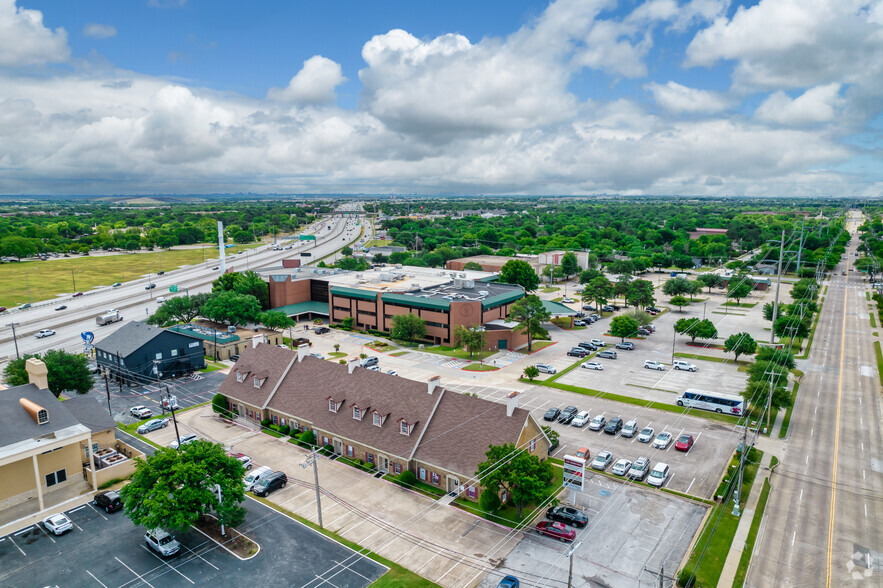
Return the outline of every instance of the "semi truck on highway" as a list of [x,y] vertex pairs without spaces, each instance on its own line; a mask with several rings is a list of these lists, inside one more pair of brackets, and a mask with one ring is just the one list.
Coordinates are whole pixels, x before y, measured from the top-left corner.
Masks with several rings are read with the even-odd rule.
[[121,321],[123,318],[118,310],[110,310],[103,314],[96,317],[96,321],[97,325],[101,326],[109,324],[114,322]]

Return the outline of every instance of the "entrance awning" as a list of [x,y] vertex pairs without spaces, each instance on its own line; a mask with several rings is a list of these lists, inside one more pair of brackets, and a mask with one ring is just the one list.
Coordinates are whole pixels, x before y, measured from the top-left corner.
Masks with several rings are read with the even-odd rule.
[[305,314],[313,314],[325,316],[329,316],[329,304],[325,302],[309,301],[275,308],[271,310],[282,312],[289,316],[299,316]]

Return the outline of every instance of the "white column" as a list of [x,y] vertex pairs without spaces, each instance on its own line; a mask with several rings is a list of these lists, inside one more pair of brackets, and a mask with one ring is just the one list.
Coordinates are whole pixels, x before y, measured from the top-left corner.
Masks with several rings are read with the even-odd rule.
[[36,486],[38,494],[39,507],[41,512],[44,510],[44,503],[42,489],[42,482],[40,477],[40,473],[36,454],[33,454],[32,458],[36,483]]

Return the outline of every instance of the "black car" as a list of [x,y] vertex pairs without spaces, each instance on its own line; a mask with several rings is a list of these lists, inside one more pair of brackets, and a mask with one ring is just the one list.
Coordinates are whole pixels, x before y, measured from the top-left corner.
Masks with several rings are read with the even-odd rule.
[[587,311],[594,311],[597,309],[592,305],[583,305],[582,308],[582,310]]
[[161,275],[160,276],[165,274],[165,272],[161,270],[162,271],[157,272],[157,275]]
[[544,415],[544,420],[548,421],[552,421],[556,420],[561,413],[560,408],[554,407],[549,409],[548,409]]
[[585,349],[581,347],[575,347],[570,350],[567,353],[568,356],[585,357],[589,352]]
[[329,333],[331,332],[330,328],[326,327],[315,327],[314,329],[314,333],[319,335]]
[[584,527],[588,521],[588,517],[581,510],[567,506],[557,506],[548,509],[546,514],[547,518],[570,525],[574,527]]
[[639,328],[637,331],[638,334],[644,336],[648,336],[652,334],[652,331],[649,330],[644,328]]
[[612,312],[614,311],[614,307],[610,305],[605,305],[600,309],[604,312]]
[[598,348],[593,343],[589,342],[579,342],[578,345],[581,348],[591,351],[596,351]]
[[623,426],[623,419],[618,416],[617,417],[613,417],[607,421],[607,423],[604,428],[604,433],[616,435],[622,428]]
[[570,424],[578,412],[578,409],[574,406],[568,406],[561,412],[558,418],[558,422],[561,424]]
[[261,478],[253,488],[253,491],[255,495],[263,497],[278,489],[284,488],[287,482],[287,477],[285,473],[280,471],[276,471],[266,476]]
[[662,311],[660,309],[656,307],[650,306],[651,307],[646,307],[645,310],[650,313],[658,313]]
[[582,312],[577,312],[574,316],[577,318],[582,318],[586,317],[586,313]]
[[67,309],[67,306],[65,305],[61,305],[55,308],[56,311],[61,311]]
[[145,290],[150,290],[155,288],[156,286],[156,284],[155,283],[151,283],[146,286],[145,285]]
[[238,354],[232,354],[229,359],[232,361],[237,362],[240,357],[240,355]]
[[92,504],[99,508],[103,508],[108,513],[114,512],[122,509],[123,506],[119,492],[114,491],[107,491],[96,494]]
[[547,451],[548,455],[552,455],[559,446],[559,442],[557,438],[553,439],[552,439],[549,447]]

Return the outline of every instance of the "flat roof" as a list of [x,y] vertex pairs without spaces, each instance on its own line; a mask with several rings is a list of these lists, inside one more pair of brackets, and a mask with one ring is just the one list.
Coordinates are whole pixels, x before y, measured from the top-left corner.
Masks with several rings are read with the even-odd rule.
[[464,262],[464,263],[473,262],[481,264],[505,264],[507,261],[519,259],[530,262],[531,261],[536,261],[539,257],[538,255],[520,256],[508,256],[486,255],[476,255],[467,257],[454,259],[449,261]]
[[216,341],[222,344],[240,340],[240,336],[230,333],[225,330],[216,330],[211,327],[190,323],[171,326],[166,329],[200,339],[213,342]]
[[325,315],[329,315],[329,304],[326,302],[309,301],[301,303],[292,304],[274,308],[272,310],[282,312],[290,316],[308,313],[320,314]]
[[448,283],[456,279],[471,280],[476,283],[496,277],[496,273],[491,272],[467,270],[457,271],[440,268],[431,268],[386,264],[385,266],[372,268],[362,271],[346,271],[333,268],[291,268],[271,267],[258,270],[261,275],[266,277],[271,281],[283,281],[289,278],[293,280],[309,278],[327,281],[332,287],[353,288],[366,291],[400,294],[422,288],[429,288]]

